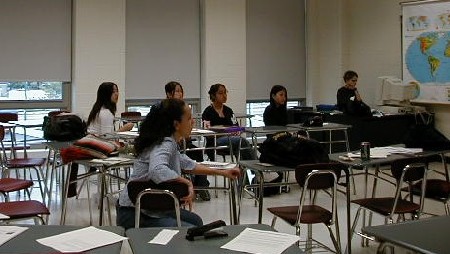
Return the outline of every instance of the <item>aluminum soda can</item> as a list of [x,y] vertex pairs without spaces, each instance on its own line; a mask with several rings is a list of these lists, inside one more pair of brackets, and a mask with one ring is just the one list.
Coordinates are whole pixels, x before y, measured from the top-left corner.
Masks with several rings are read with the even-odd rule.
[[370,142],[361,142],[360,155],[361,153],[361,160],[370,160]]

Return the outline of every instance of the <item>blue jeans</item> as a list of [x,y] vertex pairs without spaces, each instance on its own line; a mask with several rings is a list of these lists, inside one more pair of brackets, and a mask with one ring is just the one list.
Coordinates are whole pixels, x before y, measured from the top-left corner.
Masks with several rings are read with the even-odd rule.
[[[161,215],[158,218],[149,216],[141,213],[140,220],[140,227],[177,227],[176,216],[175,211],[170,211],[159,214]],[[116,203],[116,224],[125,228],[126,229],[133,228],[135,225],[135,207],[126,207],[120,206]],[[184,209],[180,209],[181,226],[186,227],[190,227],[199,226],[203,225],[203,222],[199,215],[188,211]]]

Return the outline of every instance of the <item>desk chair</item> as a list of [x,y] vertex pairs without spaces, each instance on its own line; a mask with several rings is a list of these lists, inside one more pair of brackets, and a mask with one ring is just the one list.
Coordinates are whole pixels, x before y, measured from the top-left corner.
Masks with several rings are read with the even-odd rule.
[[[0,146],[1,150],[0,159],[0,164],[2,168],[2,172],[3,178],[9,176],[11,170],[16,170],[23,169],[25,173],[25,169],[35,169],[37,179],[41,193],[42,197],[42,201],[44,202],[47,194],[47,187],[45,184],[45,180],[43,171],[42,167],[46,164],[46,158],[9,158],[6,154],[6,150],[3,141],[5,135],[5,131],[4,127],[0,125]],[[42,182],[44,181],[44,187],[42,183]]]
[[[295,174],[296,179],[301,189],[299,204],[295,206],[272,207],[267,210],[274,215],[272,222],[273,229],[278,217],[296,228],[296,234],[300,237],[300,228],[301,224],[307,224],[307,235],[305,251],[311,253],[313,246],[313,241],[319,247],[335,253],[341,253],[340,239],[337,212],[336,208],[337,188],[337,183],[342,170],[346,170],[346,166],[338,163],[320,163],[316,164],[308,164],[296,166]],[[312,224],[323,223],[327,228],[334,246],[334,251],[324,244],[317,241],[312,238]],[[325,208],[316,204],[316,193],[321,190],[326,191],[330,194],[331,200],[329,207]],[[308,193],[310,197],[309,202],[305,199]],[[335,238],[332,228],[335,224]]]
[[[8,144],[4,144],[6,150],[11,152],[10,157],[12,158],[16,156],[16,151],[20,150],[29,149],[30,147],[28,144],[26,147],[22,145],[20,147],[17,143],[17,141],[15,135],[15,127],[9,128],[8,128],[10,132],[10,139]],[[18,121],[18,114],[16,113],[10,113],[4,112],[6,113],[0,113],[0,122],[7,123],[10,121]]]
[[[446,163],[446,156],[443,154],[441,154],[442,164],[443,162],[445,172],[444,173],[437,171],[436,172],[443,175],[446,179],[427,179],[426,181],[425,198],[433,200],[439,202],[443,203],[446,216],[450,215],[450,209],[449,205],[450,195],[450,181],[448,169]],[[411,191],[413,195],[421,196],[422,192],[421,191],[421,181],[413,185]],[[409,191],[405,187],[402,191]]]
[[49,215],[50,213],[47,207],[41,202],[34,200],[27,200],[25,201],[18,201],[4,202],[0,203],[0,213],[10,217],[7,219],[0,219],[0,223],[9,223],[17,220],[34,219],[36,225],[40,223],[44,226],[45,222],[42,216],[45,215]]
[[[373,197],[353,200],[351,202],[359,206],[352,227],[352,237],[355,230],[362,209],[369,211],[371,216],[372,212],[379,214],[385,218],[385,224],[393,223],[395,215],[398,215],[397,221],[405,220],[405,214],[412,214],[412,219],[419,219],[422,212],[425,194],[427,170],[426,164],[424,162],[424,158],[407,158],[394,161],[391,165],[391,171],[392,175],[396,181],[396,189],[394,195],[389,197]],[[421,184],[421,195],[418,203],[414,202],[411,193],[412,187],[420,182]],[[405,185],[409,192],[409,200],[404,197],[402,197],[401,192]],[[361,233],[356,233],[367,239],[362,241],[362,245],[368,246],[368,237]],[[364,228],[366,225],[362,225]]]
[[186,184],[178,182],[166,182],[157,184],[152,181],[131,181],[127,184],[128,194],[131,200],[135,205],[135,227],[139,229],[140,223],[141,209],[152,211],[164,211],[175,210],[177,223],[177,227],[181,227],[180,209],[179,199],[188,195],[189,193],[188,187]]

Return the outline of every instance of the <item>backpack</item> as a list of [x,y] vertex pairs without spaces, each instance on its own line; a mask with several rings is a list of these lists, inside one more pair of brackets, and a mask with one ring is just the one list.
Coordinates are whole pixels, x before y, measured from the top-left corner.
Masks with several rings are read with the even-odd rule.
[[322,145],[317,141],[292,134],[288,132],[279,132],[267,138],[261,145],[259,149],[260,153],[260,161],[266,163],[294,168],[298,165],[323,162],[329,162],[329,158]]
[[45,139],[53,141],[70,141],[77,140],[87,135],[87,126],[85,122],[78,116],[74,114],[60,114],[53,116],[45,116],[42,129],[43,129],[43,135]]

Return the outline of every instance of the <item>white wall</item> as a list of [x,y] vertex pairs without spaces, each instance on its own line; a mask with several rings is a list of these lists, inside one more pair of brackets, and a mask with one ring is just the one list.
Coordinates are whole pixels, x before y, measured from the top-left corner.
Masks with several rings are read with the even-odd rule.
[[[357,71],[360,77],[358,86],[367,104],[374,105],[375,99],[375,88],[379,83],[378,76],[385,75],[401,76],[400,11],[399,0],[307,0],[307,94],[308,104],[328,103],[332,104],[336,102],[336,91],[342,84],[342,75],[345,70],[350,69]],[[121,91],[125,90],[125,0],[74,0],[73,79],[73,110],[87,116],[94,101],[97,87],[103,81],[109,80],[118,83]],[[236,112],[244,112],[246,96],[246,75],[245,0],[203,0],[202,43],[202,97],[202,108],[209,104],[207,93],[210,85],[222,81],[230,91],[228,103]],[[450,138],[450,107],[446,105],[428,106],[435,113],[436,127]],[[124,95],[119,102],[118,112],[124,111]]]
[[87,118],[88,115],[95,101],[97,89],[100,84],[105,81],[110,81],[118,84],[121,95],[119,95],[118,112],[124,111],[125,71],[125,0],[74,0],[73,40],[73,87],[72,110]]
[[[307,99],[309,105],[315,105],[319,103],[327,103],[332,104],[336,102],[336,89],[342,85],[342,75],[348,68],[356,71],[359,75],[358,86],[364,100],[371,106],[375,105],[376,88],[380,82],[378,76],[391,75],[401,77],[401,8],[399,4],[402,0],[338,0],[334,1],[324,0],[308,0],[307,7],[308,23],[307,27],[308,35],[308,68]],[[426,105],[427,109],[435,113],[435,127],[450,138],[450,105]]]
[[203,0],[202,40],[202,77],[201,104],[203,110],[210,102],[208,92],[210,86],[217,83],[221,83],[225,85],[229,91],[227,104],[237,113],[244,113],[246,105],[246,35],[246,0]]

